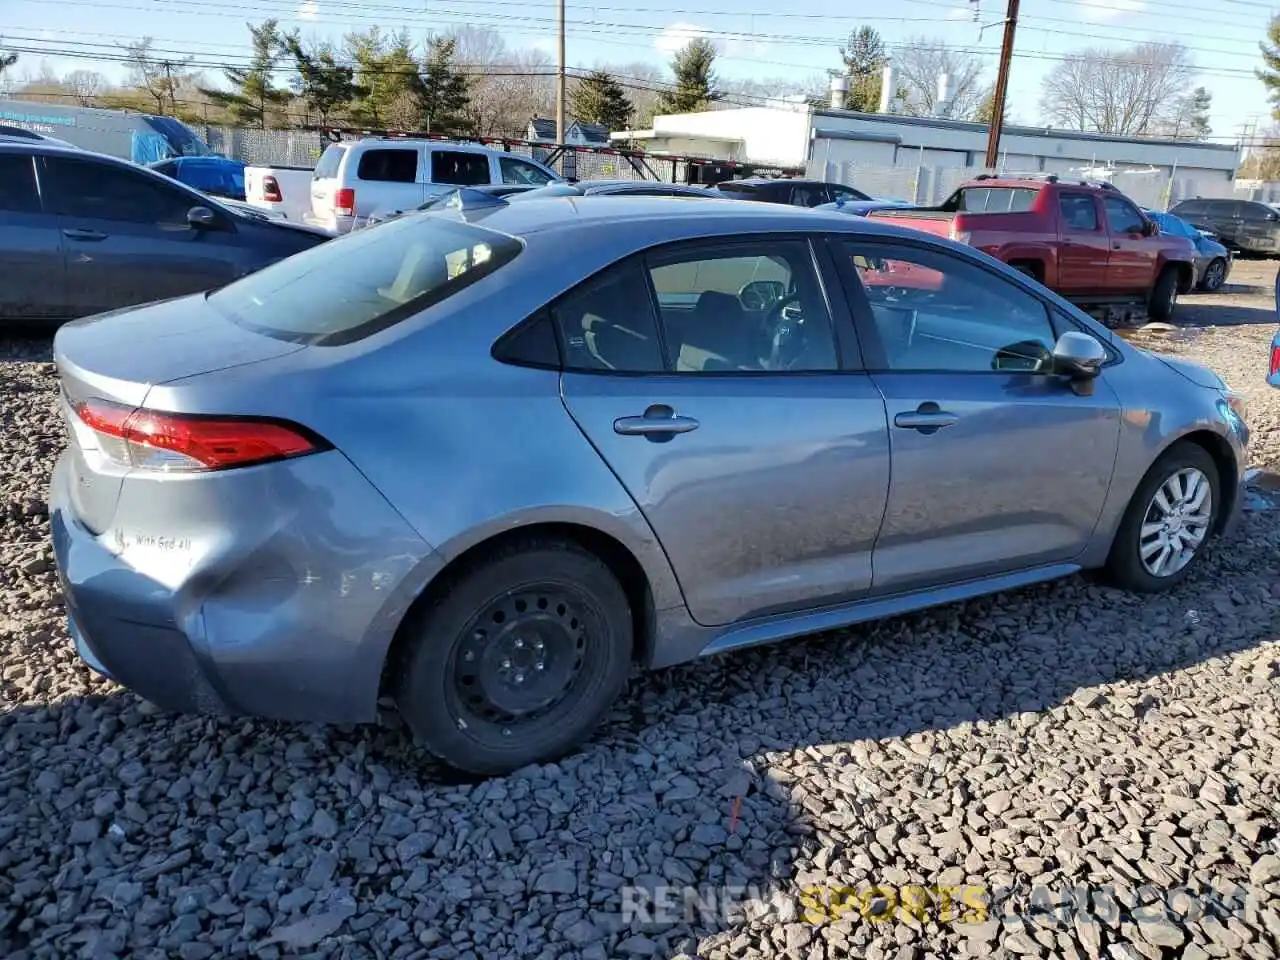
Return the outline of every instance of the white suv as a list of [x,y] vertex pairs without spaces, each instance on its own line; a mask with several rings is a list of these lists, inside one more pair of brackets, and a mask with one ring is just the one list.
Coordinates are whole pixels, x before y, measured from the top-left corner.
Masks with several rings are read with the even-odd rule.
[[474,145],[445,141],[386,138],[367,138],[356,141],[331,144],[323,153],[312,174],[310,214],[303,216],[304,222],[338,234],[346,233],[372,215],[416,208],[433,196],[463,186],[506,184],[544,185],[562,180],[553,170],[530,159]]

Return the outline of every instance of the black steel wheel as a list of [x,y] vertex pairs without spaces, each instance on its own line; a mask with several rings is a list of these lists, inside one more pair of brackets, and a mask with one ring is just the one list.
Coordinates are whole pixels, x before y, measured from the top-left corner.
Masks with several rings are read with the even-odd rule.
[[448,765],[471,774],[503,774],[532,763],[552,761],[577,747],[590,736],[624,685],[630,668],[632,647],[631,611],[622,587],[602,560],[574,544],[555,541],[535,541],[506,547],[453,578],[440,593],[441,599],[406,627],[404,651],[396,679],[396,702],[419,742]]
[[563,703],[583,669],[587,653],[588,625],[598,627],[599,610],[573,587],[558,583],[543,583],[493,599],[472,620],[463,631],[453,657],[454,696],[459,710],[467,713],[474,722],[497,724],[505,729],[537,721]]

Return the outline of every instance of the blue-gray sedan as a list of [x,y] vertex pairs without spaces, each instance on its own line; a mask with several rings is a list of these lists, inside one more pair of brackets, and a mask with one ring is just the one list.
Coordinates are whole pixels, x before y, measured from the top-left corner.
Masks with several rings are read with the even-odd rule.
[[307,721],[372,721],[380,696],[392,697],[421,743],[452,766],[487,775],[560,756],[588,739],[636,664],[653,668],[1096,569],[1126,589],[1158,592],[1180,582],[1237,514],[1248,433],[1240,402],[1210,370],[1132,347],[1042,287],[976,250],[876,221],[748,201],[577,196],[515,202],[464,197],[454,208],[399,219],[300,254],[216,291],[75,322],[58,332],[55,354],[71,441],[56,469],[50,501],[55,552],[77,648],[91,665],[165,708]]

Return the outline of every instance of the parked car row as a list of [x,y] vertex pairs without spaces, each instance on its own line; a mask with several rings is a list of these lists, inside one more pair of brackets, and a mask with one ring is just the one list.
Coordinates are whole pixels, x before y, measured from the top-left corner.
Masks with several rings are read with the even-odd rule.
[[5,226],[0,232],[0,318],[9,321],[49,323],[211,289],[329,239],[319,230],[272,220],[215,199],[146,167],[82,150],[51,145],[41,141],[0,142],[0,210]]

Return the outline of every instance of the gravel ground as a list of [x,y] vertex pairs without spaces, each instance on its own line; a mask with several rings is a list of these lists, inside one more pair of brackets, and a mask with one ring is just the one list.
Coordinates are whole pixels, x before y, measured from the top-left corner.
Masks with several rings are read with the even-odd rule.
[[[0,342],[0,550],[0,954],[9,957],[597,958],[638,956],[919,958],[933,956],[1275,957],[1280,950],[1280,495],[1264,473],[1240,534],[1215,548],[1197,577],[1156,599],[1122,595],[1081,578],[659,673],[636,683],[603,733],[578,757],[482,784],[448,782],[416,756],[398,724],[342,730],[164,715],[81,665],[68,640],[49,549],[45,490],[53,454],[62,442],[46,345]],[[1251,398],[1255,465],[1280,472],[1280,395],[1261,382],[1272,321],[1269,263],[1242,263],[1225,294],[1186,299],[1178,317],[1189,329],[1137,338],[1206,362]],[[912,886],[945,887],[932,907],[865,919],[856,908],[813,915],[834,889],[883,887],[870,912],[893,900],[917,902]],[[701,908],[644,912],[632,888],[693,887]],[[975,889],[995,900],[987,915],[946,901],[969,901]]]

